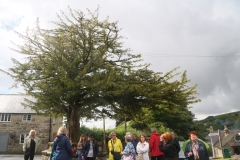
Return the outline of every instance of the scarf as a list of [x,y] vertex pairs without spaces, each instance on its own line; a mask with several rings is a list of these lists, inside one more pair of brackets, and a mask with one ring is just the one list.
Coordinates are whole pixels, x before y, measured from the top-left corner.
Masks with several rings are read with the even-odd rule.
[[200,160],[199,157],[198,151],[199,147],[198,143],[192,143],[192,148],[194,156],[194,160]]

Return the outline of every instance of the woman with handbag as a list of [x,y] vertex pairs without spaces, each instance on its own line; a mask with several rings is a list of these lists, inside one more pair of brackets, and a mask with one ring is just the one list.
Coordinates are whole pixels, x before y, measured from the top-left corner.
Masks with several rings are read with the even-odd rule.
[[148,155],[149,149],[149,144],[150,143],[146,142],[146,136],[145,134],[141,134],[140,136],[140,140],[137,145],[136,150],[137,148],[137,152],[138,154],[136,159],[139,160],[149,160],[149,153]]
[[120,153],[122,152],[122,148],[123,148],[121,140],[116,137],[116,133],[115,132],[111,132],[111,138],[108,142],[109,154],[109,160],[120,160],[121,158],[121,157]]
[[123,156],[123,160],[135,160],[136,156],[136,152],[134,146],[131,142],[132,140],[132,136],[130,135],[126,135],[125,138],[126,145],[122,153],[121,153]]
[[33,160],[34,158],[34,156],[40,141],[40,137],[39,139],[36,135],[36,131],[34,130],[30,130],[29,135],[30,136],[27,136],[24,140],[23,148],[24,154],[24,160],[28,160],[30,157],[30,160]]

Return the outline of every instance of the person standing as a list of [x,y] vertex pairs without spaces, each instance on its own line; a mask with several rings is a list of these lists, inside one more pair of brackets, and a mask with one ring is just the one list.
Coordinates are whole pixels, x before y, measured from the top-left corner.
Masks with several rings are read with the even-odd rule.
[[82,134],[80,137],[79,141],[77,145],[78,159],[78,160],[82,160],[82,156],[83,152],[82,153],[83,146],[85,143],[87,139],[85,134]]
[[114,152],[120,152],[118,153],[122,152],[123,148],[121,140],[117,138],[117,136],[115,132],[112,132],[111,134],[111,138],[108,142],[109,154],[109,160],[120,160],[121,158],[115,156],[114,158]]
[[137,160],[149,160],[149,154],[148,156],[149,148],[149,144],[150,143],[146,142],[146,136],[145,134],[141,134],[140,136],[140,140],[137,145],[136,150],[137,148],[137,155],[138,153],[137,158]]
[[98,148],[98,144],[96,140],[94,140],[94,136],[93,133],[91,133],[88,135],[88,139],[83,146],[83,151],[82,149],[83,153],[82,156],[82,160],[98,160],[98,157],[97,156],[99,151]]
[[172,143],[176,146],[178,154],[178,159],[179,157],[179,153],[181,149],[180,146],[179,142],[174,133],[175,132],[171,132],[171,134],[173,138],[173,139]]
[[129,160],[135,160],[136,156],[136,151],[133,144],[131,143],[132,139],[132,136],[130,135],[126,135],[125,138],[126,145],[124,149],[121,153],[123,155],[123,159],[126,160],[126,159]]
[[190,139],[191,139],[186,145],[185,151],[184,154],[185,152],[185,157],[189,160],[209,160],[209,157],[207,149],[205,145],[202,141],[198,140],[198,133],[196,131],[192,131],[191,133],[190,131]]
[[158,132],[157,134],[156,128],[152,128],[152,133],[150,137],[150,150],[151,160],[162,160],[163,156],[164,153],[160,151],[158,145],[160,140],[160,136],[161,136]]
[[33,160],[34,158],[34,156],[40,141],[40,137],[39,139],[36,135],[36,131],[34,130],[30,130],[29,135],[30,136],[27,136],[24,140],[23,148],[24,154],[24,160],[28,160],[30,157],[30,160]]
[[72,160],[72,153],[71,144],[69,139],[66,135],[68,134],[68,132],[67,128],[66,128],[62,126],[62,127],[59,128],[57,134],[56,138],[54,140],[53,150],[55,154],[53,158],[56,160]]
[[159,149],[160,151],[164,152],[164,160],[178,160],[178,152],[179,154],[178,146],[173,142],[174,138],[171,133],[167,132],[166,132],[160,136]]
[[132,141],[131,141],[134,146],[136,153],[137,154],[138,154],[137,151],[136,147],[138,143],[137,134],[133,133],[135,134],[132,134]]

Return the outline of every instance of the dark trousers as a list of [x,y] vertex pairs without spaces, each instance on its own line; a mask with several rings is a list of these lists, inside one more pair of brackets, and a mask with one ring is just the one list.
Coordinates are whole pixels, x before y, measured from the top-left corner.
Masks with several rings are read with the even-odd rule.
[[92,157],[86,157],[86,160],[96,160]]
[[30,155],[26,155],[28,156],[24,155],[24,160],[29,160],[29,158],[30,156],[30,160],[33,160],[34,158],[34,153],[30,153]]
[[151,160],[163,160],[163,156],[151,156]]

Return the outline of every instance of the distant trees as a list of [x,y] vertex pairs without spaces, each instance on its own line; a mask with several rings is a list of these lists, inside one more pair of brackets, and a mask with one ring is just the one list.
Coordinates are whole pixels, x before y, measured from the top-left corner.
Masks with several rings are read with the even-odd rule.
[[59,21],[54,23],[57,28],[49,29],[41,29],[38,22],[36,28],[29,30],[24,34],[16,32],[24,41],[23,45],[16,45],[15,51],[24,55],[25,61],[21,62],[16,59],[12,58],[14,66],[7,71],[0,70],[11,76],[16,82],[24,87],[26,94],[33,96],[37,101],[26,100],[25,105],[34,109],[38,112],[44,112],[49,115],[56,116],[67,116],[70,134],[73,141],[77,141],[79,137],[79,119],[85,117],[91,119],[104,115],[112,117],[123,117],[132,118],[142,123],[161,123],[183,134],[187,131],[193,119],[192,113],[188,111],[189,105],[201,101],[195,97],[196,91],[196,86],[188,87],[187,84],[186,72],[183,73],[180,80],[174,80],[179,73],[175,73],[176,69],[164,75],[152,71],[148,69],[148,64],[140,64],[141,56],[129,53],[129,49],[123,48],[122,38],[119,33],[119,29],[116,22],[109,22],[108,19],[101,21],[98,18],[98,9],[94,12],[89,12],[86,17],[83,12],[70,9],[70,18],[62,12],[62,16],[58,15]]

